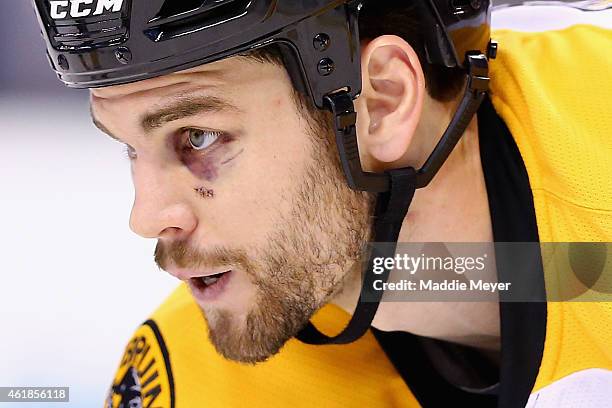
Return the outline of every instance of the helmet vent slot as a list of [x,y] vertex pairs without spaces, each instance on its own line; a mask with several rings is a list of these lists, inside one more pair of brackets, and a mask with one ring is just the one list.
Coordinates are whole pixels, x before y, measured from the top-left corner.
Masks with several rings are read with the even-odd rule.
[[[183,14],[198,10],[206,6],[206,3],[213,3],[212,8],[220,4],[214,1],[212,2],[204,0],[185,0],[181,1],[171,0],[166,0],[154,19],[155,20],[166,19],[169,17],[177,16]],[[209,4],[207,7],[211,7]]]
[[248,0],[189,0],[182,2],[178,2],[175,0],[167,0],[162,6],[156,17],[149,21],[150,28],[145,31],[145,34],[152,40],[156,42],[162,41],[188,34],[215,26],[242,17],[246,12],[252,1]]
[[116,18],[103,21],[68,25],[58,25],[52,28],[51,33],[51,40],[55,48],[62,51],[91,49],[119,44],[126,40],[128,35],[127,22],[121,18]]

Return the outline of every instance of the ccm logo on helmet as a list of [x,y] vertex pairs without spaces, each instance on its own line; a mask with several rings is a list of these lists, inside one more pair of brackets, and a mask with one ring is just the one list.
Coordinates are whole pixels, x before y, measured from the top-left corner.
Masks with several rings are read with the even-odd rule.
[[124,0],[52,0],[49,2],[50,6],[50,15],[52,19],[63,19],[68,17],[77,18],[100,15],[106,12],[117,12],[121,10]]

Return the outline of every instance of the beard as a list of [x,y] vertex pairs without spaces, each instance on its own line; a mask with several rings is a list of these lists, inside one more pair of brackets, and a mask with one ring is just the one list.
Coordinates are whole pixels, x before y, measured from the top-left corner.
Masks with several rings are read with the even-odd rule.
[[331,138],[330,119],[322,112],[311,112],[308,122],[312,149],[301,181],[282,196],[291,200],[291,209],[287,215],[279,215],[275,229],[269,236],[266,244],[243,249],[219,247],[205,251],[192,248],[184,241],[158,242],[155,252],[155,261],[161,269],[172,262],[181,268],[212,267],[234,265],[245,271],[256,289],[254,305],[241,317],[223,308],[209,306],[201,309],[207,323],[209,339],[220,354],[230,360],[252,364],[264,361],[280,351],[283,345],[304,327],[315,312],[341,291],[346,280],[354,276],[351,272],[361,262],[362,251],[371,233],[370,217],[374,198],[372,194],[353,191],[347,185]]

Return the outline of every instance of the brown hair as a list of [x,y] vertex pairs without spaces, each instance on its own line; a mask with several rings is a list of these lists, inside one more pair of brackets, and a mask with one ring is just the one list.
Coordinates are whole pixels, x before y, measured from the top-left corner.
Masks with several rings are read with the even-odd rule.
[[[464,74],[460,69],[441,66],[427,62],[424,40],[422,32],[431,27],[424,27],[420,25],[416,7],[413,3],[406,0],[379,0],[375,2],[365,1],[359,15],[359,30],[360,38],[365,41],[373,39],[383,35],[395,35],[403,39],[412,46],[418,57],[424,72],[426,83],[426,88],[430,96],[437,100],[448,101],[454,98],[462,88],[464,83]],[[282,54],[278,46],[271,45],[250,52],[248,56],[262,62],[269,62],[284,65]]]

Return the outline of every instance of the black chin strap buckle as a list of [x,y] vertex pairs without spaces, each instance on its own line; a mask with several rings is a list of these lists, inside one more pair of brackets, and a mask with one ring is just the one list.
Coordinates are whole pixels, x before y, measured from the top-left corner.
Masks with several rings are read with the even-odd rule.
[[349,187],[355,190],[374,192],[381,192],[388,191],[389,187],[389,180],[387,175],[367,172],[363,171],[360,159],[357,140],[356,123],[357,115],[354,109],[354,103],[349,93],[344,91],[334,93],[324,96],[324,105],[333,113],[336,138],[336,143],[343,170]]
[[476,93],[488,92],[490,82],[488,61],[484,54],[470,54],[467,56],[468,74],[467,90],[471,92]]

